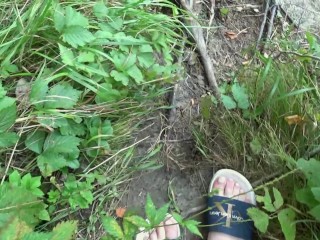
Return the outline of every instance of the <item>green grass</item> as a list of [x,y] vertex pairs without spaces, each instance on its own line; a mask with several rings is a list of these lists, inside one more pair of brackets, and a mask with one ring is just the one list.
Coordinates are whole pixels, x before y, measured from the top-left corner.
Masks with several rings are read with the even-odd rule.
[[[319,91],[318,84],[319,74],[317,61],[309,57],[303,57],[292,54],[283,54],[274,58],[267,58],[257,53],[256,57],[251,64],[243,67],[236,73],[232,83],[221,86],[221,92],[225,96],[222,100],[221,106],[217,106],[211,97],[206,97],[207,104],[202,104],[203,119],[201,125],[193,129],[198,148],[205,157],[212,160],[217,167],[229,167],[239,171],[253,181],[266,179],[260,186],[254,186],[258,195],[259,210],[252,210],[250,213],[261,238],[294,239],[317,239],[320,233],[319,224],[320,219],[319,210],[320,203],[317,193],[319,185],[318,171],[320,166],[319,142],[320,130],[318,125],[319,119]],[[307,56],[316,56],[320,53],[318,41],[311,34],[307,34],[308,48],[301,48],[287,39],[280,39],[275,46]],[[274,188],[278,188],[280,195],[275,192]],[[250,105],[245,104],[248,99]],[[278,49],[269,49],[274,52]],[[238,86],[236,92],[234,86]]]
[[[91,215],[88,221],[80,222],[81,234],[87,237],[95,232],[101,213],[121,195],[120,186],[128,180],[134,172],[156,167],[157,163],[151,159],[160,148],[151,149],[144,158],[136,158],[134,149],[139,142],[135,142],[134,133],[147,115],[161,107],[159,97],[168,91],[167,85],[176,80],[180,67],[175,64],[183,39],[182,28],[176,6],[167,1],[139,1],[131,0],[118,2],[112,1],[106,4],[102,1],[11,1],[7,0],[0,3],[0,133],[1,190],[6,191],[6,187],[16,188],[16,192],[23,191],[29,198],[17,200],[17,207],[36,199],[46,204],[42,215],[32,221],[15,216],[9,210],[7,221],[14,230],[19,224],[26,227],[26,232],[35,228],[42,231],[47,231],[63,220],[78,219],[79,209],[90,209]],[[28,173],[41,177],[41,183],[39,187],[44,194],[40,196],[34,195],[28,187],[15,185],[9,182],[8,177],[15,169],[22,176]],[[9,196],[1,195],[0,215],[6,209]],[[16,232],[12,230],[6,233],[15,236]],[[160,13],[163,8],[169,15]],[[6,224],[0,224],[0,232]],[[26,215],[29,210],[23,209]],[[76,225],[71,227],[75,231]]]

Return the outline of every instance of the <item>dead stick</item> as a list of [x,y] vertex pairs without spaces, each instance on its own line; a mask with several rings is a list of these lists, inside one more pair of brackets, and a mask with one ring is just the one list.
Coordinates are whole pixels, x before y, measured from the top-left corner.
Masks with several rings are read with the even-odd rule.
[[259,34],[256,46],[256,49],[258,49],[259,45],[260,42],[264,31],[267,19],[267,17],[269,9],[270,0],[267,0],[266,4],[266,8],[265,9],[263,21],[261,25]]
[[275,5],[272,8],[271,13],[268,29],[267,36],[267,40],[271,39],[271,37],[274,21],[275,15],[278,7],[279,6]]
[[193,13],[193,4],[191,1],[189,6],[185,0],[181,0],[181,4],[184,9],[190,13],[189,25],[191,26],[191,32],[197,46],[197,49],[200,55],[204,68],[209,85],[213,91],[214,94],[217,99],[220,99],[220,94],[218,85],[215,76],[213,64],[211,59],[209,55],[208,54],[206,45],[203,34],[203,30],[201,26],[195,18],[195,16]]

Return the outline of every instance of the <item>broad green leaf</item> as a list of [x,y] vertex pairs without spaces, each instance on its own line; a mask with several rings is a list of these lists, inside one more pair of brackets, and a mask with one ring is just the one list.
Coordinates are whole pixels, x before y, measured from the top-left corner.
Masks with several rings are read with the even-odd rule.
[[46,134],[44,131],[37,130],[37,131],[29,133],[25,141],[25,144],[27,148],[36,153],[40,154],[42,151],[43,145],[45,140]]
[[61,83],[52,87],[49,91],[47,97],[46,95],[46,100],[45,107],[48,108],[53,108],[53,109],[57,108],[70,109],[74,107],[74,106],[77,102],[81,94],[81,91],[75,89],[68,83]]
[[43,100],[44,100],[48,90],[48,81],[47,81],[40,78],[36,80],[35,80],[32,85],[30,95],[30,102],[34,105],[35,105],[37,109],[41,108],[43,105]]
[[63,63],[69,66],[74,66],[75,57],[71,49],[68,48],[63,46],[64,45],[58,44],[59,45],[60,53],[62,60]]
[[150,225],[146,220],[139,216],[133,215],[132,216],[128,216],[124,218],[125,220],[130,222],[136,226],[140,227],[144,227],[145,228],[150,226]]
[[39,212],[38,216],[40,220],[46,221],[50,221],[50,216],[48,211],[44,209],[40,211]]
[[64,9],[61,8],[60,5],[57,4],[57,6],[54,13],[54,25],[57,31],[61,32],[65,24]]
[[19,138],[17,134],[14,132],[6,132],[4,133],[0,133],[0,148],[4,148],[12,146],[17,142]]
[[78,12],[71,7],[69,6],[65,8],[65,23],[67,27],[74,26],[80,26],[85,28],[89,26],[89,22],[87,18],[79,12]]
[[237,106],[235,101],[229,96],[222,94],[221,95],[221,100],[225,108],[229,110],[237,108],[235,107]]
[[77,151],[78,151],[78,146],[80,143],[80,139],[76,137],[72,136],[63,136],[58,133],[56,131],[50,134],[49,134],[45,141],[44,146],[44,151],[46,151],[50,150],[54,152],[65,153],[71,153]]
[[52,232],[53,236],[52,236],[51,240],[70,240],[74,239],[74,237],[77,231],[77,221],[65,221],[67,222],[62,222],[57,224],[56,227],[53,228]]
[[132,66],[128,69],[127,70],[128,75],[134,79],[137,84],[138,82],[138,84],[142,82],[143,82],[144,78],[143,79],[143,75],[139,68],[135,65]]
[[238,105],[239,108],[244,109],[244,110],[249,108],[250,105],[249,102],[248,96],[246,92],[246,89],[238,84],[239,83],[234,83],[236,84],[233,84],[231,89],[232,91],[233,96]]
[[143,45],[139,47],[139,52],[144,53],[153,53],[153,48],[150,46],[152,45],[146,44]]
[[102,218],[102,224],[107,233],[116,238],[123,239],[123,235],[124,236],[121,228],[118,224],[116,220],[114,218],[107,216]]
[[50,176],[53,172],[58,170],[62,168],[67,166],[67,162],[64,156],[60,155],[60,154],[53,151],[45,151],[37,157],[37,163],[40,170],[43,176]]
[[23,236],[31,232],[32,232],[32,228],[22,220],[18,217],[16,216],[12,216],[11,218],[7,219],[7,221],[1,224],[0,227],[1,239],[6,240],[12,240],[19,239],[23,239]]
[[202,235],[199,230],[198,225],[201,223],[194,220],[187,220],[185,221],[184,221],[183,225],[192,233],[201,237],[202,239]]
[[263,198],[264,205],[263,208],[270,212],[274,212],[276,210],[272,202],[270,194],[268,188],[265,187],[264,189],[265,193],[265,196]]
[[120,92],[117,90],[112,88],[112,84],[106,83],[102,83],[99,88],[95,99],[96,103],[110,102],[120,100],[121,96]]
[[63,126],[60,127],[60,129],[61,135],[67,136],[65,135],[78,136],[82,136],[86,134],[86,129],[83,123],[77,123],[73,120],[69,119],[67,119],[67,125]]
[[320,169],[320,161],[319,161],[315,159],[306,160],[301,158],[297,162],[297,167],[303,171],[308,180],[308,185],[312,187],[313,186],[319,186],[320,178],[320,173],[319,175]]
[[16,108],[15,99],[9,97],[5,97],[1,99],[0,100],[0,133],[2,133],[8,130],[15,122],[17,116],[16,114],[17,112]]
[[249,208],[247,211],[247,212],[250,217],[254,222],[255,227],[261,232],[264,233],[266,232],[269,224],[269,217],[266,213],[262,211],[257,208]]
[[52,233],[50,232],[30,232],[23,236],[22,240],[52,240],[51,237],[52,237]]
[[98,19],[100,19],[107,18],[108,16],[108,8],[106,6],[103,2],[104,1],[100,1],[95,4],[93,8],[93,12]]
[[73,47],[76,48],[79,46],[84,46],[85,44],[90,42],[94,40],[95,38],[90,31],[80,26],[70,26],[66,28],[63,31],[62,38],[63,36],[63,41],[68,43],[69,44]]
[[296,231],[296,225],[294,221],[295,219],[295,213],[292,209],[288,208],[281,210],[278,214],[278,219],[280,223],[282,231],[284,234],[286,240],[293,240],[295,239]]
[[311,208],[315,207],[318,203],[317,199],[316,201],[313,194],[310,188],[304,188],[302,189],[297,189],[295,193],[297,201],[299,201],[301,203],[305,204],[310,208]]
[[77,61],[81,63],[91,63],[95,61],[95,55],[93,53],[89,52],[80,52],[79,56],[77,57]]
[[110,74],[116,81],[121,82],[124,86],[128,86],[129,81],[129,77],[126,75],[122,73],[115,70],[112,70]]
[[257,155],[260,154],[260,153],[262,149],[262,147],[260,141],[259,142],[258,138],[254,138],[250,143],[250,148],[253,153]]
[[138,228],[138,227],[131,223],[132,222],[126,221],[124,218],[123,222],[123,226],[124,234],[126,238],[124,239],[131,239],[137,234]]
[[147,194],[145,207],[145,211],[147,218],[148,219],[152,222],[150,223],[153,224],[152,220],[155,218],[156,214],[156,208],[151,198],[150,194]]
[[220,12],[223,17],[227,16],[230,10],[228,8],[222,7],[221,9],[220,7]]
[[311,188],[311,190],[316,200],[320,203],[320,187],[315,187]]
[[0,99],[0,110],[3,110],[8,108],[14,105],[15,105],[15,99],[10,97],[6,97],[6,96]]
[[320,221],[320,203],[318,203],[318,205],[311,209],[309,212],[317,221]]
[[13,186],[20,186],[21,182],[21,177],[17,170],[14,170],[9,176],[9,183]]
[[273,192],[275,200],[273,203],[274,206],[277,211],[281,206],[282,206],[284,202],[283,198],[281,194],[277,188],[273,187]]
[[139,55],[137,56],[139,63],[141,67],[148,68],[152,66],[155,62],[155,60],[153,54],[154,53],[149,53],[145,52],[147,53],[139,53]]
[[[40,199],[35,196],[28,190],[21,186],[15,186],[5,183],[0,186],[0,220],[5,216],[10,218],[17,216],[20,220],[25,222],[28,226],[32,227],[36,226],[39,222],[39,213],[45,209],[46,205]],[[0,224],[6,224],[0,221]]]

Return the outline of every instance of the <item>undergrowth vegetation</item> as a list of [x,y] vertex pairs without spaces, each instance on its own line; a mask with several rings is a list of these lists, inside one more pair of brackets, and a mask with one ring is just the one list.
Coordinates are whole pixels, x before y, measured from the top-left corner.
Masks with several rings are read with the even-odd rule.
[[222,94],[220,108],[215,97],[209,96],[203,97],[201,111],[203,120],[194,131],[198,147],[202,154],[206,157],[217,156],[213,151],[219,151],[222,159],[218,164],[239,170],[252,179],[258,179],[260,184],[254,186],[260,208],[249,209],[249,213],[262,237],[281,239],[318,239],[320,235],[320,200],[319,196],[320,184],[320,147],[319,109],[320,95],[318,86],[320,77],[319,64],[320,44],[312,34],[306,33],[306,43],[302,46],[287,39],[282,39],[275,43],[271,49],[272,55],[266,56],[257,53],[254,60],[234,74],[231,82],[221,85],[220,89]]
[[[182,29],[177,17],[177,9],[172,3],[164,1],[141,1],[133,0],[119,1],[59,1],[55,0],[41,1],[7,1],[0,2],[0,162],[1,166],[0,207],[0,229],[1,239],[71,239],[77,228],[76,221],[71,221],[57,224],[59,220],[73,219],[72,214],[81,209],[86,209],[95,203],[92,213],[82,230],[82,238],[96,232],[95,227],[100,215],[107,207],[110,201],[119,196],[118,186],[129,179],[131,174],[135,171],[154,167],[156,163],[150,159],[160,148],[151,149],[145,157],[137,159],[134,155],[134,132],[141,116],[159,107],[152,99],[165,93],[167,84],[175,81],[178,67],[174,62],[182,40]],[[161,14],[161,8],[165,8],[169,15]],[[52,225],[58,225],[50,232],[43,232],[52,229]],[[41,232],[31,232],[35,229]]]

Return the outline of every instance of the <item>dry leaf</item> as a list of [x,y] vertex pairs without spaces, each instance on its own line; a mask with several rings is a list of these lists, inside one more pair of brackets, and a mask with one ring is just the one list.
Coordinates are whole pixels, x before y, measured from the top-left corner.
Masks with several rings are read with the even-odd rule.
[[259,9],[254,8],[253,10],[255,13],[259,13],[260,12]]
[[298,125],[304,123],[304,118],[298,115],[293,115],[285,117],[285,121],[290,125],[294,124]]
[[235,39],[239,36],[237,34],[231,31],[227,31],[225,34],[225,36],[229,38],[231,40]]
[[120,218],[123,218],[126,211],[126,208],[125,208],[120,207],[116,209],[116,216]]

